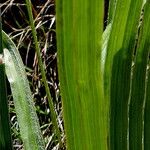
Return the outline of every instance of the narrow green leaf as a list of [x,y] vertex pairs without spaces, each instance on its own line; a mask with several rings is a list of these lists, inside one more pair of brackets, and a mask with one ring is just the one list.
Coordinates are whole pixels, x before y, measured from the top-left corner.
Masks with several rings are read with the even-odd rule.
[[135,61],[135,64],[133,72],[132,85],[131,96],[129,108],[129,149],[138,150],[144,149],[143,148],[143,122],[144,118],[143,113],[144,115],[144,110],[143,108],[145,103],[146,89],[146,75],[147,65],[149,57],[150,47],[150,34],[149,30],[150,24],[150,14],[149,16],[150,10],[150,4],[148,1],[145,5],[143,21],[140,32],[140,37],[139,37],[137,49],[136,48],[137,53]]
[[107,48],[109,39],[111,31],[111,28],[112,24],[111,23],[108,25],[107,26],[104,32],[103,32],[101,44],[102,46],[101,57],[100,61],[101,59],[101,67],[103,75],[104,74],[105,60],[106,62]]
[[130,92],[130,86],[132,58],[133,51],[134,49],[139,22],[142,5],[143,1],[141,0],[132,1],[128,0],[118,0],[116,3],[116,9],[114,14],[114,18],[112,23],[112,27],[109,40],[108,45],[105,67],[105,72],[104,76],[105,82],[105,96],[108,101],[110,101],[110,146],[112,150],[119,150],[123,149],[127,150],[128,148],[128,104]]
[[109,3],[108,17],[108,21],[107,22],[108,24],[113,22],[114,15],[115,13],[117,0],[110,0]]
[[2,150],[7,149],[11,150],[12,148],[10,128],[8,113],[9,113],[8,110],[8,104],[6,90],[5,69],[4,64],[0,64],[0,149]]
[[0,54],[3,54],[3,50],[2,41],[2,25],[1,12],[1,8],[0,10]]
[[10,130],[9,117],[8,112],[9,114],[8,107],[7,95],[6,90],[7,92],[6,85],[5,68],[3,61],[3,54],[2,37],[2,27],[1,12],[1,8],[0,11],[0,149],[3,150],[7,149],[10,150],[12,149],[11,136]]
[[147,87],[146,92],[147,90],[146,95],[145,109],[144,116],[144,150],[149,150],[150,148],[150,115],[149,117],[150,111],[150,59],[149,61],[149,66],[148,64],[149,69],[147,75]]
[[14,100],[15,108],[20,128],[21,134],[22,139],[24,144],[24,149],[29,150],[44,150],[44,144],[42,136],[39,125],[38,119],[36,113],[35,107],[34,106],[32,97],[25,71],[24,66],[19,53],[16,47],[9,37],[3,32],[3,40],[4,54],[4,58],[6,67],[6,71],[7,77],[10,83],[13,96]]
[[126,25],[127,19],[129,13],[129,9],[131,0],[118,0],[116,5],[116,9],[115,13],[114,20],[112,23],[112,27],[108,44],[107,51],[105,66],[104,78],[105,82],[104,83],[105,93],[105,97],[108,101],[110,98],[110,91],[111,73],[112,69],[113,59],[115,55],[122,47],[123,40],[125,32]]
[[29,18],[32,34],[33,35],[33,39],[35,44],[35,48],[38,60],[39,66],[41,73],[42,77],[42,81],[43,81],[47,97],[49,106],[50,108],[51,113],[50,111],[50,113],[53,125],[53,129],[59,141],[60,147],[62,146],[61,140],[61,136],[58,124],[57,123],[57,119],[56,114],[53,103],[51,96],[49,87],[47,82],[45,69],[44,67],[44,63],[42,61],[41,53],[40,48],[38,42],[37,33],[35,28],[33,16],[32,11],[31,0],[25,0],[26,2]]
[[70,150],[107,150],[107,117],[107,104],[104,99],[103,90],[103,84],[102,77],[100,60],[101,56],[101,46],[99,46],[101,39],[103,28],[103,7],[104,3],[103,0],[97,1],[91,4],[91,0],[62,0],[64,1],[56,0],[56,12],[57,18],[56,22],[57,26],[57,35],[58,57],[59,76],[60,78],[61,90],[63,103],[64,117],[66,135],[67,143],[67,148]]

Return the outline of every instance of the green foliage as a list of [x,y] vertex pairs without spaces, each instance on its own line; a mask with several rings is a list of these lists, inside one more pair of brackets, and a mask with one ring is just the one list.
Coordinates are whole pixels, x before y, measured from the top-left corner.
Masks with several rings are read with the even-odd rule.
[[[116,8],[113,20],[112,21],[112,30],[110,36],[110,38],[108,44],[107,54],[105,66],[105,73],[104,77],[105,81],[105,96],[108,101],[110,101],[110,146],[112,150],[114,150],[127,149],[128,145],[128,108],[130,92],[131,76],[131,68],[133,60],[132,61],[135,45],[138,28],[143,1],[142,0],[132,1],[128,1],[124,0],[124,1],[119,0],[116,4]],[[124,3],[123,7],[122,8],[122,3]]]
[[[144,118],[144,144],[145,150],[149,150],[150,148],[150,140],[149,142],[150,136],[150,128],[149,130],[150,125],[150,121],[149,117],[150,109],[149,110],[150,106],[150,91],[149,93],[150,89],[150,70],[148,70],[147,75],[148,76],[147,83],[146,92],[147,90],[145,98],[145,103]],[[150,60],[149,62],[149,67],[150,65]]]
[[3,54],[2,37],[2,30],[1,13],[1,9],[0,11],[0,149],[5,150],[3,149],[7,149],[11,150],[12,148],[11,138],[10,127],[9,119],[8,114],[8,108],[7,93],[6,82],[5,71],[5,67],[3,58]]
[[[143,131],[147,135],[147,133],[150,129],[146,127],[144,130],[143,122],[144,120],[144,115],[145,101],[147,104],[146,100],[149,101],[149,98],[146,99],[146,94],[149,94],[150,91],[147,90],[146,87],[149,88],[148,86],[149,86],[147,82],[147,68],[149,60],[150,46],[150,34],[149,30],[150,24],[150,14],[149,16],[150,10],[150,4],[148,1],[145,5],[144,9],[143,20],[140,31],[140,33],[137,46],[137,53],[135,59],[135,63],[133,71],[131,95],[130,99],[129,114],[129,120],[130,118],[129,125],[129,148],[132,149],[140,150],[144,147],[145,150],[148,150],[150,145],[147,142],[146,145],[142,144],[143,138],[144,138]],[[145,116],[150,111],[146,110],[145,112]],[[145,141],[147,141],[148,140],[146,135],[145,137]],[[145,125],[147,122],[144,123]]]
[[[150,23],[150,0],[110,0],[109,4],[107,26],[104,31],[104,22],[103,18],[104,6],[104,0],[95,1],[85,0],[56,0],[56,16],[58,59],[59,76],[63,106],[64,125],[66,134],[66,142],[68,150],[150,150],[150,121],[149,117],[150,109],[150,35],[149,29]],[[24,149],[45,149],[45,147],[40,129],[33,102],[31,93],[22,61],[15,45],[5,33],[3,33],[4,60],[6,67],[6,73],[10,83],[21,133],[21,137],[24,143]],[[37,32],[35,28],[35,21],[32,12],[31,0],[26,0],[30,23],[35,47],[43,81],[46,91],[48,99],[53,127],[53,132],[59,143],[59,149],[62,145],[61,136],[53,103],[51,97],[46,77],[37,36]],[[5,82],[5,70],[2,62],[3,58],[0,57],[0,92],[0,104],[2,104],[0,107],[0,149],[3,149],[2,144],[11,148],[9,124],[8,117],[8,113]],[[2,39],[2,33],[0,36],[0,56],[3,56]]]
[[40,71],[41,69],[42,78],[43,84],[44,82],[45,90],[47,95],[49,106],[51,111],[51,115],[53,126],[54,124],[54,129],[53,129],[56,134],[56,136],[58,139],[61,145],[61,137],[59,129],[57,122],[56,114],[54,108],[50,92],[47,81],[46,77],[46,73],[44,69],[44,64],[42,62],[41,54],[39,45],[38,44],[37,34],[36,31],[35,27],[34,22],[32,11],[31,2],[30,0],[26,0],[26,2],[29,18],[30,23],[33,37],[35,45],[35,49],[37,54],[39,65]]
[[28,80],[27,80],[24,66],[21,59],[20,55],[15,45],[7,35],[3,32],[3,40],[4,54],[4,58],[6,67],[6,71],[7,77],[10,83],[14,101],[15,105],[15,109],[17,114],[17,118],[19,123],[21,135],[24,144],[24,148],[28,150],[33,149],[41,150],[44,149],[44,144],[40,129],[38,120],[33,102],[33,100],[29,86]]
[[6,92],[6,82],[5,84],[6,80],[5,73],[5,68],[4,64],[0,64],[0,149],[9,149],[11,150],[12,148],[11,138],[10,127],[9,119],[8,114],[8,104]]
[[67,143],[67,148],[70,150],[92,150],[96,149],[101,150],[107,150],[107,111],[107,107],[106,102],[104,99],[102,74],[101,69],[100,57],[101,57],[100,51],[101,47],[100,43],[103,30],[103,1],[95,1],[91,6],[91,1],[87,0],[83,1],[79,0],[66,0],[62,1],[56,0],[57,35],[58,57],[58,63],[60,80],[63,106],[65,127]]
[[[9,36],[4,33],[3,34],[3,42],[5,58],[6,69],[6,73],[11,86],[11,90],[12,92],[15,105],[15,111],[16,111],[22,139],[24,144],[24,148],[27,149],[45,149],[45,147],[42,136],[39,126],[39,123],[36,115],[35,108],[33,102],[33,98],[30,91],[28,81],[27,81],[25,69],[17,49],[15,45],[11,40]],[[53,133],[56,132],[56,135],[54,134],[55,141],[60,141],[60,132],[57,124],[57,120],[52,101],[50,96],[50,92],[46,78],[45,71],[44,72],[45,67],[41,60],[42,60],[40,55],[41,55],[40,49],[38,45],[37,37],[33,21],[32,12],[30,1],[27,1],[29,13],[29,16],[34,39],[35,46],[37,51],[39,64],[40,66],[43,78],[43,81],[46,87],[47,96],[49,101],[50,107],[50,113],[52,120],[54,128]],[[50,123],[46,125],[50,128],[51,128],[51,124]],[[48,143],[47,142],[47,147],[51,144],[53,143]],[[49,134],[50,139],[54,137],[53,136],[52,134],[51,138]],[[51,140],[47,141],[51,142]]]
[[[57,28],[57,37],[59,74],[60,78],[62,96],[64,112],[65,128],[68,142],[67,143],[68,149],[102,149],[120,150],[129,148],[134,150],[141,149],[144,145],[142,140],[145,136],[145,144],[148,144],[148,134],[146,134],[149,129],[147,125],[143,122],[144,118],[148,125],[149,120],[147,115],[149,103],[149,83],[148,71],[149,61],[149,37],[148,26],[150,26],[148,13],[150,13],[149,6],[149,1],[137,0],[110,0],[108,16],[108,25],[102,36],[102,17],[103,1],[95,3],[89,6],[90,0],[84,1],[84,5],[81,1],[70,1],[66,0],[62,1],[56,0]],[[96,143],[95,137],[93,132],[99,140],[100,147]],[[106,136],[108,140],[107,146],[103,144],[106,143]],[[98,131],[107,131],[105,132],[101,132],[97,135]],[[141,18],[144,20],[141,26]],[[100,46],[96,44],[101,41]],[[104,113],[108,117],[104,118]],[[97,73],[104,74],[104,76],[100,75]],[[103,92],[102,88],[104,88],[104,97]],[[92,145],[98,146],[93,148]],[[101,108],[105,106],[105,110]],[[96,125],[96,120],[99,120]],[[146,7],[142,10],[144,5]],[[99,126],[100,130],[96,127]]]

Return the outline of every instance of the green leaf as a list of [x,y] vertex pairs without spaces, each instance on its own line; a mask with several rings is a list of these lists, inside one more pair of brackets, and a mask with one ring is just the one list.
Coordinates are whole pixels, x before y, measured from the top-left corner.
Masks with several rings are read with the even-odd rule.
[[103,75],[104,74],[105,60],[106,62],[107,48],[109,39],[111,31],[112,24],[110,22],[109,26],[108,24],[105,30],[102,35],[102,39],[101,43],[102,47],[101,56],[100,62],[101,60],[101,67]]
[[10,128],[8,113],[9,113],[8,110],[8,104],[6,90],[7,92],[6,85],[5,68],[4,64],[0,64],[0,148],[1,150],[6,149],[7,149],[11,150],[12,148]]
[[3,54],[2,37],[2,26],[1,13],[1,9],[0,11],[0,149],[2,150],[7,149],[11,150],[12,148],[11,138],[10,127],[8,112],[9,113],[8,107],[7,94],[6,82],[5,71],[5,66],[3,62]]
[[112,27],[108,44],[105,67],[104,79],[105,85],[105,97],[109,102],[110,100],[110,146],[112,150],[116,150],[127,149],[128,147],[128,107],[130,92],[131,77],[132,55],[134,50],[136,38],[142,6],[143,1],[141,0],[134,1],[128,0],[118,0],[116,3],[116,9],[114,15],[114,17],[112,23]]
[[24,149],[29,150],[33,150],[31,149],[38,150],[44,150],[44,144],[42,136],[40,129],[39,124],[34,105],[33,100],[26,75],[24,66],[19,53],[16,47],[9,37],[3,31],[3,40],[4,54],[4,58],[6,67],[6,71],[7,77],[10,83],[14,101],[16,113],[20,128],[21,134],[22,139],[24,144]]
[[67,148],[70,150],[108,150],[107,139],[108,135],[107,130],[107,104],[104,99],[103,90],[103,84],[100,61],[101,57],[101,53],[99,44],[101,40],[103,28],[103,0],[97,1],[91,4],[91,0],[62,0],[64,1],[56,0],[56,12],[57,36],[58,58],[59,75],[60,79],[61,91],[63,103],[63,107],[65,127],[67,143]]
[[150,4],[148,0],[145,5],[144,12],[143,22],[141,27],[139,40],[138,41],[138,45],[136,50],[137,52],[135,60],[135,64],[133,72],[132,83],[131,97],[130,101],[129,112],[129,148],[132,149],[139,150],[143,149],[144,145],[143,144],[143,131],[144,125],[143,127],[144,113],[144,109],[143,109],[145,104],[147,80],[146,79],[147,66],[149,57],[150,47],[150,34],[149,30],[150,24],[150,14],[149,16],[150,10]]
[[55,133],[55,135],[58,139],[59,143],[59,147],[63,146],[62,145],[61,139],[61,135],[57,121],[57,118],[55,110],[51,96],[50,91],[46,77],[46,74],[44,64],[42,61],[41,53],[40,48],[38,43],[38,39],[36,29],[34,23],[34,21],[32,11],[32,7],[31,0],[26,0],[27,9],[29,17],[30,24],[33,37],[33,40],[35,44],[35,48],[38,60],[39,67],[41,72],[42,77],[42,81],[43,81],[47,97],[49,106],[50,108],[50,115],[52,122],[53,126],[53,130]]
[[109,24],[113,22],[114,16],[116,10],[116,6],[117,0],[110,0],[109,3],[108,17],[108,19],[107,23]]
[[149,69],[147,73],[147,81],[146,96],[145,104],[144,119],[144,150],[149,150],[150,148],[150,139],[149,141],[150,137],[150,116],[149,118],[150,110],[150,61],[149,59],[149,63],[148,65]]

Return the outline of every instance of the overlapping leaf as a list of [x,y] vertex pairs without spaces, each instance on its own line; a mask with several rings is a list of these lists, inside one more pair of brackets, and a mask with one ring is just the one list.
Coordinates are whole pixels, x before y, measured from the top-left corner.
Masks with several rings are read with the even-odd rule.
[[24,148],[28,150],[33,149],[40,150],[44,149],[44,144],[42,136],[40,129],[38,120],[35,109],[33,100],[29,86],[25,71],[24,66],[19,53],[17,49],[14,44],[8,36],[3,31],[3,40],[4,54],[4,58],[6,67],[6,71],[7,77],[10,83],[14,101],[16,113],[17,113],[17,118],[19,123],[21,134],[22,139],[24,144]]
[[8,106],[7,95],[6,90],[7,92],[6,85],[5,68],[5,66],[3,60],[3,54],[2,37],[2,30],[1,9],[0,11],[0,149],[9,149],[11,150],[12,148],[11,138],[10,127],[8,113]]
[[[149,85],[147,85],[147,67],[149,58],[150,48],[150,34],[149,30],[150,24],[150,14],[149,16],[150,10],[150,4],[148,0],[145,5],[144,10],[143,22],[141,26],[139,40],[138,38],[138,43],[136,51],[135,65],[133,69],[132,85],[131,90],[131,95],[129,111],[129,148],[132,149],[140,150],[144,148],[143,147],[148,150],[148,146],[147,142],[145,146],[143,144],[143,132],[144,128],[143,124],[144,118],[144,112],[146,96],[146,93],[148,94]],[[146,133],[145,139],[146,137],[145,141],[147,141],[147,133],[149,130],[146,124],[149,122],[147,118],[146,120],[145,125],[145,135]],[[147,116],[150,108],[147,108],[147,103],[148,105],[149,101],[147,96],[146,108],[145,115]],[[146,87],[147,87],[147,91],[146,92]]]
[[[133,58],[133,54],[136,42],[137,34],[142,7],[143,1],[141,0],[117,0],[116,2],[110,1],[117,4],[115,9],[114,7],[113,13],[114,17],[111,19],[112,27],[108,44],[105,67],[104,81],[105,83],[105,97],[110,103],[110,146],[112,150],[128,149],[128,106],[130,93],[131,75],[131,70]],[[110,6],[111,8],[109,13],[112,14],[111,10],[112,8],[112,3]]]

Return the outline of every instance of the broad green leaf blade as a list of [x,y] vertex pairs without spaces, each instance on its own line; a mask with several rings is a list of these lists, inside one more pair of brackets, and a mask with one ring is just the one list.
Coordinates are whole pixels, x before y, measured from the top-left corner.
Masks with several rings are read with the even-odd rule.
[[44,144],[42,136],[39,125],[38,119],[36,113],[35,107],[34,106],[32,97],[25,71],[24,66],[18,51],[14,44],[8,36],[3,32],[3,40],[4,54],[4,58],[6,67],[6,71],[7,77],[10,83],[13,96],[14,100],[15,108],[20,128],[21,134],[22,139],[24,144],[24,149],[29,150],[34,150],[32,149],[39,150],[44,150]]
[[150,47],[150,34],[149,30],[150,24],[150,4],[148,1],[145,5],[143,21],[140,32],[140,34],[136,51],[137,51],[135,62],[135,65],[133,70],[132,87],[131,92],[131,96],[129,108],[129,149],[138,150],[144,149],[143,148],[143,122],[144,118],[143,113],[144,115],[144,110],[143,108],[145,103],[146,89],[146,74],[148,61],[149,57]]
[[104,99],[103,92],[103,84],[101,70],[100,57],[101,57],[100,53],[101,46],[99,46],[101,39],[103,27],[103,0],[97,1],[91,4],[91,0],[62,0],[64,1],[56,0],[56,12],[57,18],[56,22],[57,26],[57,35],[58,57],[59,76],[60,78],[61,90],[63,103],[63,107],[65,127],[67,143],[67,148],[70,150],[107,150],[107,109],[107,104]]
[[104,76],[105,82],[105,94],[107,100],[110,101],[110,146],[112,150],[115,150],[128,149],[128,103],[130,91],[131,77],[132,54],[134,49],[139,22],[142,6],[143,0],[131,1],[130,0],[126,1],[118,0],[116,3],[116,9],[113,20],[112,25],[111,33],[108,45],[105,67],[105,72]]
[[8,112],[8,106],[7,95],[6,90],[7,92],[6,85],[5,68],[3,61],[3,54],[2,37],[2,27],[1,12],[1,8],[0,11],[0,149],[2,150],[7,149],[11,150],[12,148],[11,137],[10,128]]
[[148,64],[149,69],[147,75],[148,79],[147,80],[147,87],[146,91],[147,89],[146,96],[145,108],[144,117],[144,150],[149,150],[150,148],[150,115],[149,117],[150,111],[150,59],[149,61],[149,66]]

